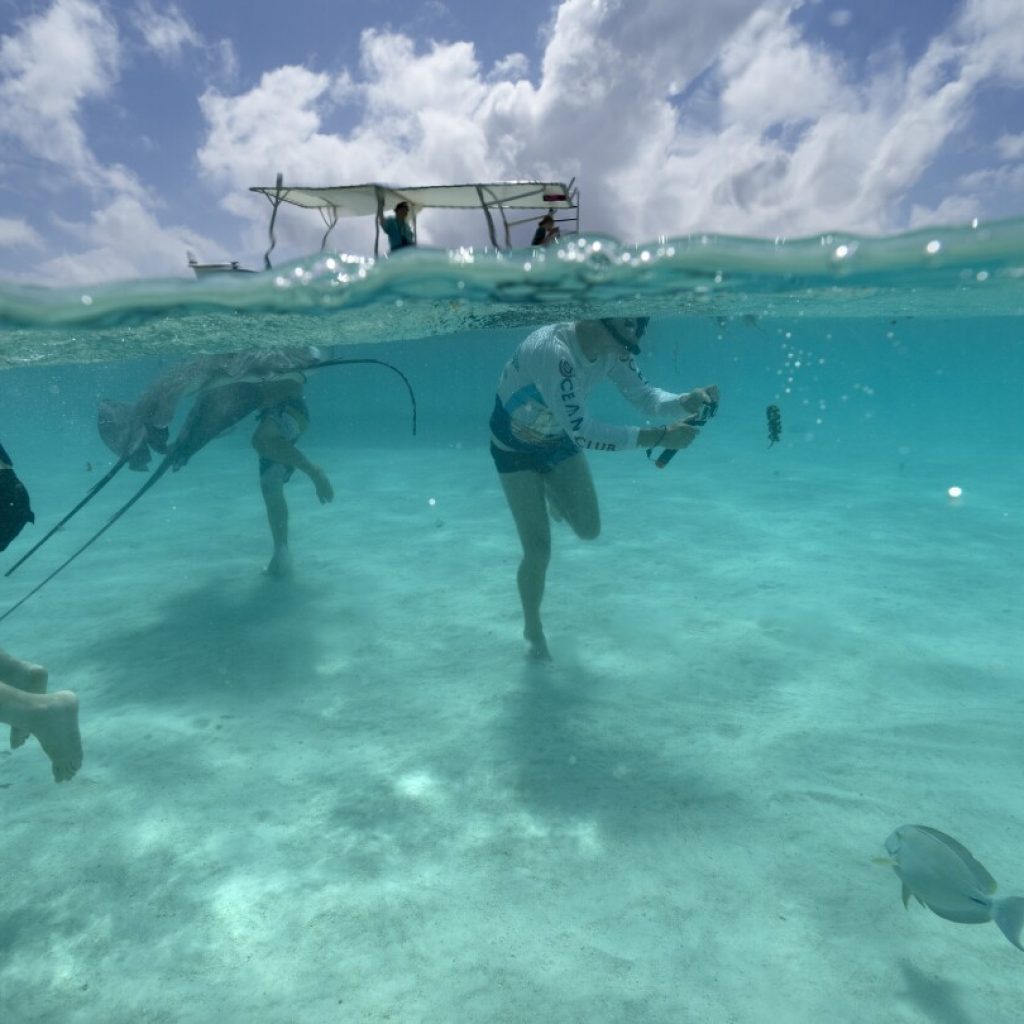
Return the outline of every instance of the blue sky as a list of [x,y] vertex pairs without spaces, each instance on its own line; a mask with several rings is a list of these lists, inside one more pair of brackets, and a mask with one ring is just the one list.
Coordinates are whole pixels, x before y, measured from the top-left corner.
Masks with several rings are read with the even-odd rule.
[[[506,5],[471,1],[277,0],[0,0],[0,277],[52,284],[186,274],[186,249],[208,262],[232,257],[259,266],[270,206],[247,187],[271,183],[279,170],[291,184],[324,185],[376,180],[399,185],[526,178],[576,179],[582,190],[583,227],[633,241],[698,231],[775,237],[838,230],[876,233],[1024,214],[1024,24],[1019,0],[804,0],[522,0]],[[483,224],[429,213],[420,220],[421,241],[432,244],[484,243]],[[309,252],[319,246],[319,219],[292,208],[281,215],[281,257]],[[365,253],[373,235],[368,223],[342,222],[332,238],[339,247]]]

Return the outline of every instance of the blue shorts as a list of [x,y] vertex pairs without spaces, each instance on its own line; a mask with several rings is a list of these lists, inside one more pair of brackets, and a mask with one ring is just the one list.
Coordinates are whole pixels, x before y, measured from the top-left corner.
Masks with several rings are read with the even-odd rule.
[[[276,424],[281,436],[286,440],[294,444],[306,429],[309,421],[309,413],[306,404],[301,397],[287,399],[278,405],[259,412],[258,418],[261,422],[265,419],[272,419]],[[283,483],[288,481],[294,473],[294,467],[281,464],[261,456],[259,460],[260,478],[268,477],[272,474],[277,474]]]
[[579,454],[580,450],[568,435],[564,433],[548,445],[526,445],[512,436],[510,418],[498,398],[490,421],[491,433],[499,440],[513,450],[501,449],[491,440],[490,452],[499,474],[530,471],[546,475],[560,463]]

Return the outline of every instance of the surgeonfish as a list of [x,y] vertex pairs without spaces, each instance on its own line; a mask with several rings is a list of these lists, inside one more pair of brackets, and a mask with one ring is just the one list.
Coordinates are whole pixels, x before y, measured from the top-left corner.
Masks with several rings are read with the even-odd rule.
[[885,840],[885,847],[891,858],[882,862],[892,866],[901,881],[903,905],[908,908],[911,895],[941,918],[960,923],[982,923],[994,921],[1011,943],[1022,951],[1021,934],[1024,923],[1024,897],[995,898],[996,881],[962,844],[939,830],[920,825],[902,825]]

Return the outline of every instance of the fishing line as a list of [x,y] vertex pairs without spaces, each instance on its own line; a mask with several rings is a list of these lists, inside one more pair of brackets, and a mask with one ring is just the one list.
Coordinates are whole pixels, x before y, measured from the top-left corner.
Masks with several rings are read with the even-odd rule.
[[4,573],[5,577],[9,577],[36,551],[55,533],[59,530],[98,493],[106,486],[128,461],[132,454],[123,456],[111,469],[106,475],[95,484],[81,501],[54,526],[31,548]]

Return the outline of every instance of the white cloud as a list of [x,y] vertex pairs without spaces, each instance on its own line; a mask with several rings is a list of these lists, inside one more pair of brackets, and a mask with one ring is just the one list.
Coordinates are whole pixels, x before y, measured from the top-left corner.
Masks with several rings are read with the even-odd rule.
[[203,44],[200,35],[176,5],[172,4],[164,10],[160,11],[155,10],[149,0],[143,0],[131,14],[131,19],[149,47],[160,57],[169,62],[177,61],[186,47],[198,47]]
[[[253,205],[243,190],[253,183],[270,184],[277,169],[293,184],[336,183],[384,180],[398,184],[536,177],[570,178],[582,172],[599,228],[631,234],[633,208],[644,204],[639,196],[625,205],[612,187],[617,172],[643,158],[654,143],[672,136],[675,118],[662,78],[696,75],[748,11],[757,6],[755,0],[724,0],[701,26],[682,24],[674,2],[649,2],[641,6],[589,0],[569,0],[559,8],[546,48],[540,82],[525,80],[526,64],[513,54],[489,69],[480,65],[471,43],[432,43],[421,49],[405,35],[371,30],[362,35],[359,81],[343,70],[334,76],[289,66],[265,74],[255,88],[236,96],[209,89],[200,100],[209,131],[197,159],[204,175],[228,189],[224,204],[237,212],[250,211],[259,221],[251,239],[263,230],[266,204]],[[357,108],[358,124],[342,135],[325,128],[340,98]],[[460,240],[438,232],[428,216],[421,224],[423,240],[443,243]],[[644,60],[619,52],[615,43],[638,47],[644,39]],[[345,225],[339,225],[339,239],[345,239]],[[314,231],[307,221],[307,244]],[[357,233],[364,247],[365,227]]]
[[530,64],[529,59],[524,53],[514,53],[505,56],[496,63],[489,76],[489,81],[513,80],[525,78],[529,73]]
[[237,77],[239,70],[239,61],[233,45],[230,39],[222,39],[211,48],[211,56],[217,66],[220,77],[226,81],[232,81]]
[[1021,6],[1018,0],[967,0],[954,29],[954,39],[960,50],[966,77],[975,82],[990,78],[995,81],[1016,86],[1024,85],[1024,27],[1021,16]]
[[[632,240],[697,231],[789,236],[829,229],[883,232],[938,219],[984,216],[989,198],[980,179],[960,178],[933,209],[907,200],[924,175],[939,165],[974,117],[988,87],[1024,87],[1024,26],[1016,15],[1019,0],[967,0],[912,64],[895,46],[874,53],[867,72],[846,65],[834,50],[804,34],[790,16],[800,0],[707,0],[681,16],[678,0],[563,0],[554,11],[534,74],[523,54],[507,54],[486,67],[469,41],[426,42],[378,28],[362,33],[358,66],[315,69],[292,64],[267,70],[252,88],[207,87],[198,100],[207,130],[196,157],[201,177],[248,226],[243,255],[263,249],[269,206],[247,187],[271,183],[279,170],[291,184],[336,184],[377,180],[400,184],[517,178],[576,178],[583,191],[584,228]],[[0,129],[29,152],[106,191],[94,216],[72,230],[87,252],[50,262],[49,273],[73,276],[178,272],[183,247],[193,246],[207,259],[223,258],[217,246],[176,227],[161,228],[151,200],[128,168],[98,164],[80,127],[84,105],[109,97],[118,75],[121,47],[107,8],[89,0],[56,0],[46,13],[24,22],[0,43]],[[170,59],[192,46],[203,61],[214,54],[230,77],[237,65],[230,41],[208,47],[176,7],[140,6],[155,51]],[[277,222],[282,254],[293,255],[313,249],[321,232],[315,215],[291,210]],[[482,225],[428,214],[421,219],[421,239],[433,245],[483,241]],[[365,251],[372,226],[341,223],[333,236],[337,245]],[[1023,137],[1005,131],[996,146],[1004,161],[1020,160]],[[1019,173],[1008,167],[990,181],[1007,190],[1019,187]]]
[[[111,99],[119,78],[123,51],[116,24],[105,5],[87,0],[55,0],[44,12],[19,22],[12,33],[0,39],[0,135],[8,155],[19,160],[36,161],[53,188],[80,187],[94,206],[89,220],[79,223],[52,222],[85,249],[51,258],[23,275],[57,284],[183,272],[187,246],[218,258],[220,246],[187,228],[161,226],[155,214],[156,201],[129,167],[101,162],[90,148],[82,123],[86,107]],[[149,27],[155,48],[168,55],[191,40],[172,7],[165,15],[154,15]],[[0,245],[54,248],[23,220],[5,219],[0,220]]]
[[[702,126],[688,123],[684,112],[663,139],[647,148],[650,187],[638,164],[621,172],[616,181],[624,195],[646,192],[664,224],[661,234],[698,229],[753,234],[805,234],[830,228],[875,232],[905,227],[904,198],[938,159],[949,140],[968,123],[983,86],[994,79],[1012,78],[1024,46],[1024,35],[995,0],[990,5],[975,4],[947,32],[938,34],[916,65],[906,67],[897,52],[878,55],[869,78],[859,81],[830,53],[799,36],[783,10],[759,10],[732,36],[716,66],[717,102],[709,104],[714,120]],[[635,221],[652,230],[657,222],[637,209]],[[951,200],[937,215],[948,216],[958,205]],[[968,198],[960,206],[977,206]]]
[[43,240],[31,225],[21,219],[8,218],[0,217],[0,248],[17,248],[26,247],[34,249],[43,249]]
[[150,0],[141,0],[135,7],[129,10],[126,16],[143,40],[145,48],[170,66],[183,62],[187,50],[193,55],[197,68],[207,76],[220,82],[232,82],[238,77],[239,63],[233,42],[227,38],[209,43],[176,4],[157,10]]
[[[285,66],[264,74],[255,88],[237,96],[226,96],[214,89],[207,90],[200,98],[200,107],[208,126],[207,136],[197,155],[201,171],[216,183],[236,188],[243,184],[272,183],[273,172],[281,170],[289,181],[331,179],[330,168],[345,160],[347,146],[344,140],[322,130],[323,112],[330,104],[329,95],[335,82],[330,75],[310,71],[303,67]],[[343,163],[339,172],[347,173]]]
[[61,226],[85,249],[51,258],[39,266],[42,274],[49,283],[65,285],[111,280],[160,276],[185,271],[187,249],[202,252],[209,259],[228,258],[217,243],[190,228],[162,225],[146,205],[133,196],[120,195],[108,204],[95,210],[88,221],[80,223],[66,223]]
[[910,211],[907,226],[912,229],[934,226],[963,226],[981,214],[979,199],[964,195],[953,195],[945,198],[934,208],[919,204],[913,204]]
[[996,143],[997,149],[1001,157],[1005,159],[1021,159],[1024,155],[1024,133],[1012,135],[1007,134],[1000,137]]
[[[98,5],[81,0],[57,0],[45,13],[21,22],[18,32],[0,40],[0,134],[21,144],[28,153],[64,168],[69,175],[88,186],[103,182],[109,175],[92,154],[79,121],[83,104],[108,96],[119,74],[120,49],[115,25]],[[123,170],[116,175],[125,181]]]

